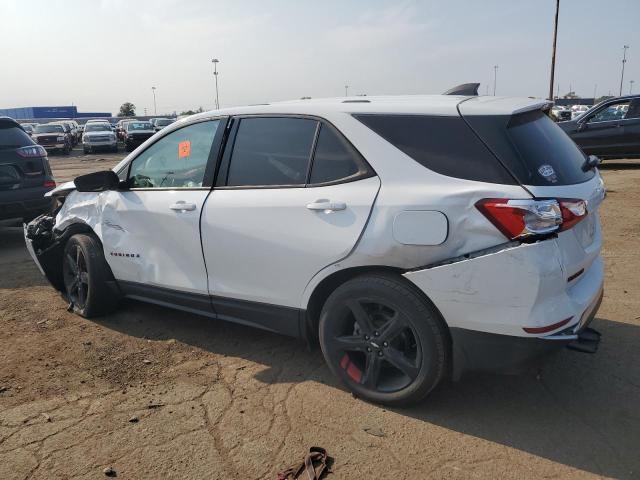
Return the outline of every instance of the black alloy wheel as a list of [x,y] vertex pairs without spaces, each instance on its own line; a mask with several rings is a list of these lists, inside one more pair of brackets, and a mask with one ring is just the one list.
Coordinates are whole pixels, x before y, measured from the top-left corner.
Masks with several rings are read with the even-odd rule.
[[63,277],[68,299],[71,302],[79,309],[85,309],[89,291],[89,277],[86,259],[80,245],[75,245],[66,251],[63,261]]
[[431,391],[444,376],[447,353],[447,340],[446,325],[435,308],[414,288],[402,279],[381,274],[358,277],[345,283],[330,295],[325,304],[320,319],[320,341],[324,356],[330,368],[356,395],[374,402],[397,405],[418,401]]
[[120,297],[112,272],[104,257],[103,247],[99,239],[91,233],[73,235],[67,242],[64,249],[62,259],[62,274],[65,290],[64,294],[73,311],[84,317],[89,318],[105,314],[117,308]]

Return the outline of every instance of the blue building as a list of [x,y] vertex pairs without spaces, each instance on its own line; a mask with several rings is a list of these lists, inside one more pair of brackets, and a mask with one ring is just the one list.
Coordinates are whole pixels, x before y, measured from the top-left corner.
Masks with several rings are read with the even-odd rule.
[[107,112],[78,112],[77,107],[73,106],[42,106],[38,107],[28,107],[16,108],[0,109],[0,116],[8,116],[17,120],[35,120],[58,119],[66,118],[68,119],[85,118],[112,117],[111,113]]

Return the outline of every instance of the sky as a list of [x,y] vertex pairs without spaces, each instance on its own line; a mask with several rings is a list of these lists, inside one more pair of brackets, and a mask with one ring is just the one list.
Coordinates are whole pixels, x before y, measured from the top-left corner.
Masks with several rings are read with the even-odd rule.
[[[218,58],[220,103],[222,107],[301,98],[343,96],[347,84],[349,94],[438,94],[459,83],[480,82],[480,94],[493,93],[493,66],[497,64],[496,95],[547,97],[548,93],[555,0],[424,0],[420,1],[344,0],[77,0],[0,0],[0,108],[75,104],[80,111],[106,111],[116,113],[124,101],[135,103],[138,114],[154,112],[152,86],[156,86],[157,114],[198,108],[213,109],[216,102],[212,58]],[[555,80],[562,95],[571,89],[584,98],[619,92],[623,45],[629,45],[623,91],[628,94],[631,79],[639,80],[633,89],[640,93],[640,0],[561,0]]]

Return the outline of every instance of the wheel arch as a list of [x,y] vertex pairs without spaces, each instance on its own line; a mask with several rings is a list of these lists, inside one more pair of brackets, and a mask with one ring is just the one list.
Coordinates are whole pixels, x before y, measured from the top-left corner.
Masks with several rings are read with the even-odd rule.
[[441,320],[443,328],[447,333],[449,348],[451,348],[451,336],[448,324],[439,310],[427,294],[402,275],[406,270],[396,267],[379,265],[377,266],[362,266],[346,268],[332,273],[321,280],[313,289],[306,304],[303,331],[304,338],[311,344],[316,342],[318,338],[318,331],[320,314],[327,299],[337,288],[346,282],[356,277],[367,274],[373,275],[378,274],[389,275],[409,286],[420,296],[434,308]]
[[65,246],[68,241],[73,235],[80,234],[88,234],[96,238],[103,249],[103,245],[101,240],[91,226],[84,222],[79,220],[79,221],[69,224],[63,231],[53,234],[51,243],[39,253],[38,258],[46,277],[54,288],[63,293],[65,289],[62,274],[62,259]]

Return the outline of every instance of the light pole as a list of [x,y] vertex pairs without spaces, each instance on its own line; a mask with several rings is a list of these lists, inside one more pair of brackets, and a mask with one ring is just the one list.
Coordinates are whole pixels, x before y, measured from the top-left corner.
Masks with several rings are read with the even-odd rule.
[[619,96],[622,96],[623,81],[624,77],[624,72],[626,60],[626,52],[629,48],[628,44],[623,46],[623,51],[622,68],[620,85]]
[[346,85],[344,86],[345,90],[345,96],[348,96],[348,91],[349,85]]
[[151,88],[153,93],[154,107],[154,115],[157,115],[156,98],[155,92],[156,88],[157,87],[153,86]]
[[494,65],[494,81],[493,92],[493,96],[497,95],[496,94],[497,76],[498,65]]
[[630,84],[629,95],[633,94],[632,93],[633,85],[635,82],[634,80],[630,80]]
[[550,79],[549,96],[549,100],[553,100],[553,93],[555,70],[556,49],[557,37],[558,21],[560,0],[556,0],[556,8],[554,28],[554,32],[552,52],[552,57]]
[[217,65],[220,61],[216,58],[212,58],[212,62],[214,65],[214,76],[215,80],[216,96],[216,109],[219,109],[219,103],[218,82],[218,78]]

